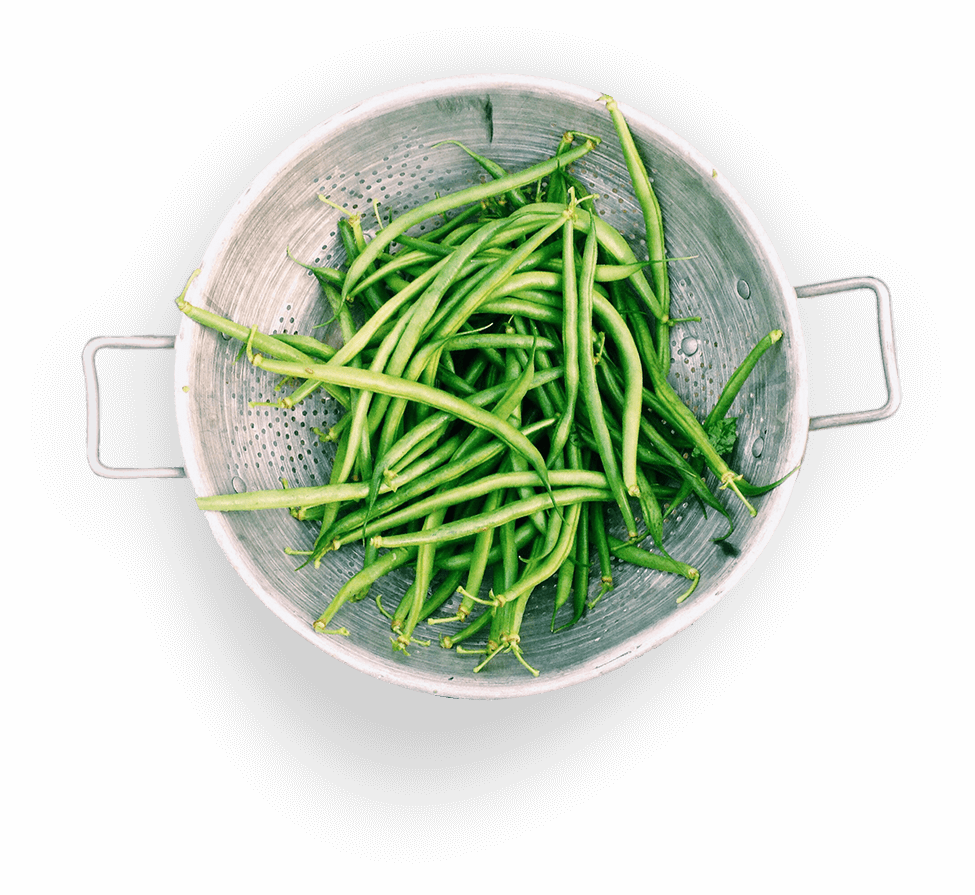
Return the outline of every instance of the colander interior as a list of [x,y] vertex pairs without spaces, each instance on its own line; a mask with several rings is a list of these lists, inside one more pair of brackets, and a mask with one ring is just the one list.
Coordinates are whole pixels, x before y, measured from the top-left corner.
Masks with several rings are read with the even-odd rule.
[[[243,195],[219,231],[187,296],[189,301],[269,333],[300,332],[340,339],[336,327],[321,326],[331,315],[315,278],[291,259],[339,268],[345,259],[336,224],[343,212],[319,200],[319,195],[361,217],[367,235],[377,227],[376,216],[394,216],[435,196],[481,181],[486,175],[460,148],[436,143],[455,139],[515,170],[553,153],[564,130],[576,130],[602,138],[600,147],[574,166],[574,173],[596,192],[598,212],[627,236],[639,257],[646,257],[643,223],[605,106],[594,91],[534,79],[470,78],[428,83],[382,96],[325,122],[280,156]],[[525,656],[542,673],[535,679],[508,654],[474,674],[475,658],[441,649],[436,639],[450,629],[419,626],[417,636],[432,639],[406,656],[391,649],[389,626],[371,598],[342,608],[339,619],[351,636],[316,635],[310,626],[343,582],[361,567],[362,548],[351,545],[328,555],[319,568],[298,568],[302,560],[284,549],[310,550],[318,529],[283,510],[209,515],[211,526],[231,562],[255,593],[285,622],[340,660],[394,683],[447,695],[490,698],[544,691],[593,677],[644,653],[698,618],[737,580],[769,539],[792,489],[792,480],[755,502],[759,515],[753,520],[729,494],[723,497],[735,520],[735,532],[723,548],[711,541],[727,528],[724,519],[692,502],[672,513],[664,526],[668,551],[702,570],[701,585],[680,607],[674,600],[687,587],[683,579],[619,563],[614,572],[615,588],[576,627],[553,636],[549,631],[553,584],[542,585],[532,596],[521,633]],[[808,430],[804,358],[793,293],[767,240],[732,188],[692,148],[648,117],[620,103],[651,173],[662,208],[671,263],[672,317],[701,316],[701,321],[676,324],[671,331],[672,382],[698,416],[706,415],[728,377],[756,341],[773,328],[784,330],[784,339],[768,354],[731,410],[738,418],[739,438],[732,464],[752,482],[772,481],[798,465]],[[267,405],[278,400],[277,379],[238,358],[240,345],[184,320],[177,338],[175,403],[187,470],[199,495],[326,483],[335,448],[320,438],[343,412],[333,400],[319,395],[288,411]],[[411,572],[392,573],[372,589],[393,607],[411,582]]]

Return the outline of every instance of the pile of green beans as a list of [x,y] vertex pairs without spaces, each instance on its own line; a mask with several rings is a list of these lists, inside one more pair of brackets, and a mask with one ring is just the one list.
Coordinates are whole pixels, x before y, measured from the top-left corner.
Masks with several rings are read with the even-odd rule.
[[726,415],[744,381],[782,332],[768,333],[732,376],[706,420],[700,422],[668,382],[670,306],[663,216],[643,161],[615,101],[604,97],[646,225],[647,260],[639,260],[623,236],[594,211],[594,197],[573,173],[572,163],[598,148],[599,138],[567,131],[549,159],[512,173],[453,140],[485,170],[485,180],[392,217],[367,240],[357,215],[339,221],[347,261],[343,269],[301,264],[315,275],[344,340],[337,350],[309,335],[270,335],[187,303],[185,290],[176,303],[189,318],[242,342],[252,365],[282,376],[294,389],[277,403],[288,408],[324,389],[346,412],[325,436],[337,449],[327,484],[203,497],[197,503],[206,511],[286,510],[317,528],[317,539],[301,565],[317,567],[329,552],[356,542],[364,544],[364,566],[326,600],[314,629],[324,634],[350,634],[333,621],[345,603],[365,598],[377,580],[397,568],[413,566],[413,582],[395,607],[376,604],[389,619],[393,649],[430,644],[416,635],[421,622],[439,626],[441,647],[479,655],[475,670],[507,651],[534,675],[519,638],[527,603],[543,582],[555,581],[550,630],[571,628],[613,588],[613,558],[685,578],[689,584],[677,602],[691,596],[701,576],[697,569],[668,554],[662,523],[668,511],[692,496],[728,519],[732,517],[717,493],[729,489],[754,516],[750,498],[774,486],[749,484],[728,463],[735,425]]

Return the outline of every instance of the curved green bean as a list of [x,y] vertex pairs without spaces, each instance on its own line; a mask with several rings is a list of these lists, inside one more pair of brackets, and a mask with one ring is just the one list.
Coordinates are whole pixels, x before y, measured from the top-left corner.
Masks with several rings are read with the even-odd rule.
[[509,521],[523,518],[553,505],[557,508],[581,502],[612,500],[611,490],[592,487],[570,487],[551,491],[551,495],[541,495],[508,503],[493,513],[482,513],[442,525],[436,531],[373,536],[372,541],[375,546],[388,548],[417,545],[429,542],[444,542],[473,536],[485,526],[499,526]]
[[694,567],[672,558],[658,555],[632,544],[625,543],[610,537],[609,542],[611,552],[616,556],[632,564],[650,569],[679,575],[691,581],[691,587],[676,599],[676,603],[681,603],[689,597],[695,590],[700,580],[700,572]]
[[717,401],[707,417],[704,424],[705,429],[718,420],[724,418],[748,377],[751,373],[758,361],[770,347],[783,338],[783,332],[777,329],[771,331],[756,344],[728,380],[721,392]]
[[491,198],[535,182],[559,167],[563,167],[582,157],[596,147],[600,141],[595,137],[587,137],[584,143],[567,151],[563,156],[550,158],[517,172],[431,200],[399,216],[377,234],[349,267],[343,287],[343,297],[346,297],[381,251],[393,242],[397,237],[428,218],[465,205]]
[[670,310],[669,274],[664,243],[664,230],[661,208],[642,158],[637,148],[628,125],[615,100],[606,94],[599,99],[605,102],[618,137],[634,191],[643,214],[653,285],[662,313],[658,326],[658,360],[665,371],[669,365],[668,329],[667,322]]

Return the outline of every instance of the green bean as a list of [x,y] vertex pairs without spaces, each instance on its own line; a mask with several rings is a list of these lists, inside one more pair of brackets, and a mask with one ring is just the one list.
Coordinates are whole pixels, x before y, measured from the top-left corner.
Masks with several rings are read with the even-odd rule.
[[614,99],[604,94],[600,100],[605,102],[617,133],[634,191],[643,214],[654,289],[662,312],[658,325],[658,359],[665,373],[669,364],[668,320],[670,305],[669,273],[667,267],[662,212],[648,174],[626,121]]
[[738,484],[744,481],[743,477],[731,469],[725,460],[714,449],[701,423],[687,407],[670,384],[660,366],[650,338],[647,322],[630,302],[627,307],[628,317],[633,335],[653,388],[653,392],[645,392],[663,411],[672,423],[692,444],[698,448],[711,471],[720,481],[722,489],[730,487],[740,499],[751,516],[756,516],[756,509],[747,501]]
[[741,474],[733,471],[723,457],[715,450],[701,424],[665,379],[659,379],[654,382],[657,395],[665,401],[680,430],[701,453],[707,465],[719,480],[722,488],[731,488],[743,503],[750,516],[754,517],[757,513],[737,485],[744,478]]
[[[629,279],[646,268],[650,261],[633,261],[626,263],[597,263],[594,278],[596,283],[614,283]],[[545,263],[541,271],[557,274],[561,274],[563,270],[563,264],[561,258],[553,258]]]
[[[347,261],[351,262],[360,254],[364,247],[364,238],[361,226],[361,218],[358,214],[338,220],[338,228],[346,251]],[[361,293],[372,311],[378,310],[388,299],[388,294],[384,294],[380,283],[373,283]],[[324,198],[321,193],[319,198]]]
[[527,499],[522,499],[506,504],[494,513],[484,513],[444,524],[434,532],[408,533],[373,537],[375,546],[390,548],[432,542],[444,542],[473,536],[484,526],[498,526],[507,521],[526,517],[541,509],[545,509],[553,505],[557,508],[584,501],[612,499],[612,492],[607,489],[581,486],[555,489],[548,495],[541,495]]
[[[592,294],[592,311],[604,325],[618,347],[624,366],[625,398],[623,410],[623,429],[624,435],[621,470],[625,487],[630,496],[637,496],[636,465],[642,390],[642,365],[639,351],[623,317],[602,294],[594,290]],[[571,341],[566,334],[567,321],[578,318],[576,285],[567,282],[561,274],[541,274],[537,272],[530,279],[537,284],[545,283],[548,288],[562,287],[563,291],[562,311],[559,316],[563,325],[563,343],[566,360],[567,402],[569,401],[570,370],[574,370],[578,362],[578,341]],[[574,252],[568,251],[568,267],[575,273]],[[497,293],[493,293],[491,303],[494,308]]]
[[579,278],[578,297],[579,310],[578,319],[579,367],[579,391],[596,441],[598,453],[615,500],[622,514],[629,538],[637,537],[636,523],[629,502],[629,495],[619,469],[600,399],[593,356],[590,348],[592,341],[593,276],[597,247],[595,227],[591,227],[586,238],[582,267]]
[[[462,599],[455,616],[445,619],[438,619],[437,623],[452,620],[463,621],[470,613],[477,599],[488,563],[496,529],[491,527],[477,533],[472,551],[465,582],[460,591]],[[501,503],[503,492],[499,489],[488,494],[482,506],[482,513],[491,513],[497,510]],[[517,550],[517,536],[514,543]]]
[[569,150],[561,157],[552,157],[520,171],[431,200],[399,216],[371,240],[363,251],[350,266],[343,287],[343,297],[347,296],[368,267],[383,249],[412,227],[431,217],[462,206],[500,195],[513,189],[525,186],[538,180],[557,168],[566,166],[594,149],[599,143],[598,138],[588,137],[582,145]]
[[729,513],[714,496],[700,475],[689,463],[649,421],[644,416],[640,426],[647,432],[652,444],[690,486],[695,494],[707,505],[719,512],[725,518],[729,525],[728,531],[724,535],[714,540],[725,540],[732,534],[734,527],[733,519]]
[[614,584],[610,559],[610,551],[605,522],[604,506],[593,502],[589,507],[589,531],[591,539],[595,546],[600,568],[600,590],[596,597],[588,603],[588,608],[592,609],[606,593],[613,589]]
[[575,549],[575,558],[573,574],[573,614],[569,621],[556,630],[560,631],[574,626],[582,617],[585,613],[588,600],[590,573],[590,560],[589,513],[584,513],[579,519]]
[[275,334],[274,338],[297,349],[311,358],[323,360],[330,360],[336,353],[336,348],[311,336],[299,334],[280,333]]
[[[505,352],[505,379],[516,380],[520,377],[533,375],[535,367],[535,349],[533,344],[530,355],[526,355],[524,366],[520,360],[518,351],[509,348]],[[521,398],[512,406],[507,420],[519,429],[522,425],[523,413],[523,396],[528,393],[526,388]],[[527,463],[521,455],[511,454],[505,463],[515,472],[527,471]],[[544,531],[546,522],[544,512],[540,511],[531,517],[531,521],[540,532]],[[514,489],[522,499],[534,495],[534,489],[527,485],[521,485]],[[550,416],[554,413],[554,409],[548,408],[544,411]],[[505,527],[513,532],[514,522]],[[482,432],[475,435],[481,436]]]
[[[447,573],[421,608],[420,617],[426,620],[428,624],[433,624],[443,620],[432,617],[433,613],[440,609],[446,601],[456,594],[464,577],[464,571],[459,569]],[[444,620],[461,620],[465,617],[459,616]]]
[[576,404],[579,388],[579,310],[578,283],[576,277],[573,221],[567,219],[563,226],[562,241],[563,285],[562,331],[564,364],[565,400],[562,414],[550,446],[549,459],[563,451],[574,425]]
[[[382,373],[406,332],[413,322],[419,306],[414,303],[406,313],[401,316],[389,334],[383,341],[369,367],[370,372]],[[350,433],[350,443],[362,446],[362,451],[368,454],[371,452],[367,425],[372,393],[364,390],[357,390],[355,394],[355,403]],[[362,454],[349,454],[345,458],[338,475],[338,481],[346,481],[351,473],[356,460]],[[371,461],[368,472],[363,476],[369,480],[372,476]]]
[[705,430],[716,421],[724,418],[741,389],[757,362],[768,349],[782,338],[783,334],[781,330],[776,329],[771,331],[757,343],[728,380],[719,396],[718,400],[705,420],[704,426]]
[[[384,473],[398,455],[392,448],[392,443],[405,403],[400,402],[389,408],[380,437],[379,451],[383,458],[375,473],[369,499],[370,503],[374,500],[379,481],[378,476]],[[508,418],[529,389],[534,378],[534,368],[526,368],[510,385],[503,394],[492,412],[492,416],[509,425]],[[469,451],[487,435],[491,428],[482,426],[479,431],[473,432],[462,445],[458,452],[460,456]],[[414,379],[418,368],[423,369],[422,353],[419,364],[412,363],[407,373],[407,379]],[[422,424],[414,428],[413,435],[423,430]],[[430,343],[427,347],[435,351],[438,343]],[[432,419],[440,419],[435,414]]]
[[653,570],[662,571],[682,576],[692,582],[690,589],[685,592],[677,598],[676,602],[681,603],[691,595],[696,588],[700,578],[700,574],[698,570],[690,565],[671,558],[654,554],[638,546],[622,542],[610,536],[609,541],[611,552],[616,556],[632,564]]
[[636,476],[637,458],[637,448],[642,410],[642,365],[637,347],[624,320],[609,301],[594,292],[592,296],[593,311],[606,328],[609,336],[617,346],[623,367],[624,384],[624,402],[622,424],[622,445],[621,468],[624,484],[630,496],[639,496],[639,487]]
[[481,312],[493,314],[500,316],[520,316],[530,319],[555,324],[562,323],[562,314],[559,309],[550,305],[541,304],[535,301],[518,297],[506,297],[498,299],[490,299],[483,303],[479,309]]
[[[589,538],[590,518],[588,512],[583,512],[576,523],[575,541],[570,561],[563,563],[560,572],[564,572],[564,580],[561,574],[556,586],[556,594],[555,607],[549,627],[554,634],[572,627],[579,621],[586,610],[586,599],[589,593]],[[555,627],[555,615],[566,602],[572,597],[572,616],[562,625]],[[593,502],[589,506],[602,508],[603,504]],[[558,593],[561,585],[562,593]]]
[[[441,448],[432,456],[445,455],[452,460],[429,470],[416,470],[420,463],[396,477],[395,488],[391,485],[384,486],[385,493],[372,508],[361,507],[337,521],[326,537],[331,549],[336,539],[355,531],[360,531],[373,512],[378,517],[389,514],[397,508],[437,488],[447,485],[476,470],[482,470],[493,460],[500,455],[504,447],[503,443],[496,441],[489,442],[462,456],[456,456],[462,440],[458,437],[446,443],[447,450]],[[525,427],[522,431],[528,434],[550,425],[551,421],[540,421]]]
[[[667,555],[663,545],[663,512],[658,499],[643,469],[638,467],[637,473],[640,486],[640,495],[639,500],[642,514],[648,533],[652,539],[654,546],[663,553]],[[690,484],[687,488],[690,492]]]
[[572,593],[575,573],[575,555],[559,568],[557,579],[550,629],[552,633],[557,633],[556,620],[560,610]]
[[[564,203],[569,200],[568,186],[566,182],[565,169],[560,167],[550,174],[546,192],[546,202]],[[574,138],[572,132],[567,132],[562,135],[556,150],[556,157],[562,156],[572,143]]]
[[[433,145],[431,149],[450,144],[457,146],[466,153],[494,178],[497,179],[508,176],[508,172],[496,162],[473,151],[464,144],[456,140],[445,140]],[[505,193],[512,206],[516,208],[526,205],[529,201],[520,188],[515,187]]]
[[359,328],[355,335],[339,348],[330,362],[334,365],[344,365],[348,363],[370,344],[382,327],[395,317],[404,307],[433,282],[442,271],[450,262],[449,257],[440,260],[394,295]]
[[269,509],[284,509],[301,506],[310,506],[334,502],[362,499],[368,492],[368,485],[363,483],[343,483],[328,485],[222,494],[195,498],[200,510],[226,512],[251,511]]
[[463,642],[480,632],[493,618],[494,614],[493,610],[485,610],[477,616],[462,630],[453,634],[441,637],[441,644],[444,648],[451,649],[455,648],[458,644]]
[[[576,218],[576,228],[586,232],[591,223],[595,225],[599,247],[619,264],[638,264],[639,262],[628,242],[619,231],[597,216],[591,220],[582,214]],[[632,287],[651,313],[657,320],[666,319],[667,315],[656,294],[644,275],[643,268],[633,272],[626,281]]]
[[450,219],[444,217],[443,223],[427,234],[426,238],[431,241],[436,242],[450,241],[456,235],[456,231],[468,224],[480,225],[470,219],[477,218],[481,215],[481,208],[475,204],[460,211]]
[[[436,544],[424,544],[419,546],[417,554],[413,596],[410,602],[407,615],[393,642],[395,648],[404,651],[411,641],[413,632],[421,616],[424,602],[435,572],[434,564],[436,552]],[[422,530],[428,531],[440,527],[447,509],[443,507],[433,511],[424,521]]]
[[496,349],[505,348],[511,348],[530,349],[535,348],[557,350],[559,346],[551,339],[516,333],[488,333],[473,331],[450,336],[447,344],[451,350],[462,350],[492,348]]
[[[331,620],[344,603],[358,594],[369,589],[374,582],[387,573],[409,562],[417,553],[416,549],[407,547],[392,550],[381,556],[377,560],[354,575],[339,589],[325,610],[313,624],[315,631],[326,633]],[[349,634],[343,628],[342,633]]]

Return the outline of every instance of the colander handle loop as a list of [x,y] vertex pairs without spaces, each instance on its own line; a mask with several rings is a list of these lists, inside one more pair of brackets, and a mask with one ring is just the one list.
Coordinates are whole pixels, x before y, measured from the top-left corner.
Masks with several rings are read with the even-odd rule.
[[888,400],[881,406],[870,410],[815,416],[810,419],[809,430],[842,426],[886,419],[895,413],[901,403],[901,387],[896,361],[890,295],[889,290],[883,282],[873,277],[856,277],[797,287],[795,291],[798,298],[808,298],[868,288],[874,293],[876,300],[881,359]]
[[183,467],[159,467],[143,468],[106,466],[100,459],[100,414],[98,381],[94,356],[103,348],[141,349],[174,348],[175,336],[134,336],[124,337],[102,336],[91,339],[85,346],[82,356],[87,396],[87,454],[90,467],[99,476],[116,479],[153,478],[177,478],[186,476]]

